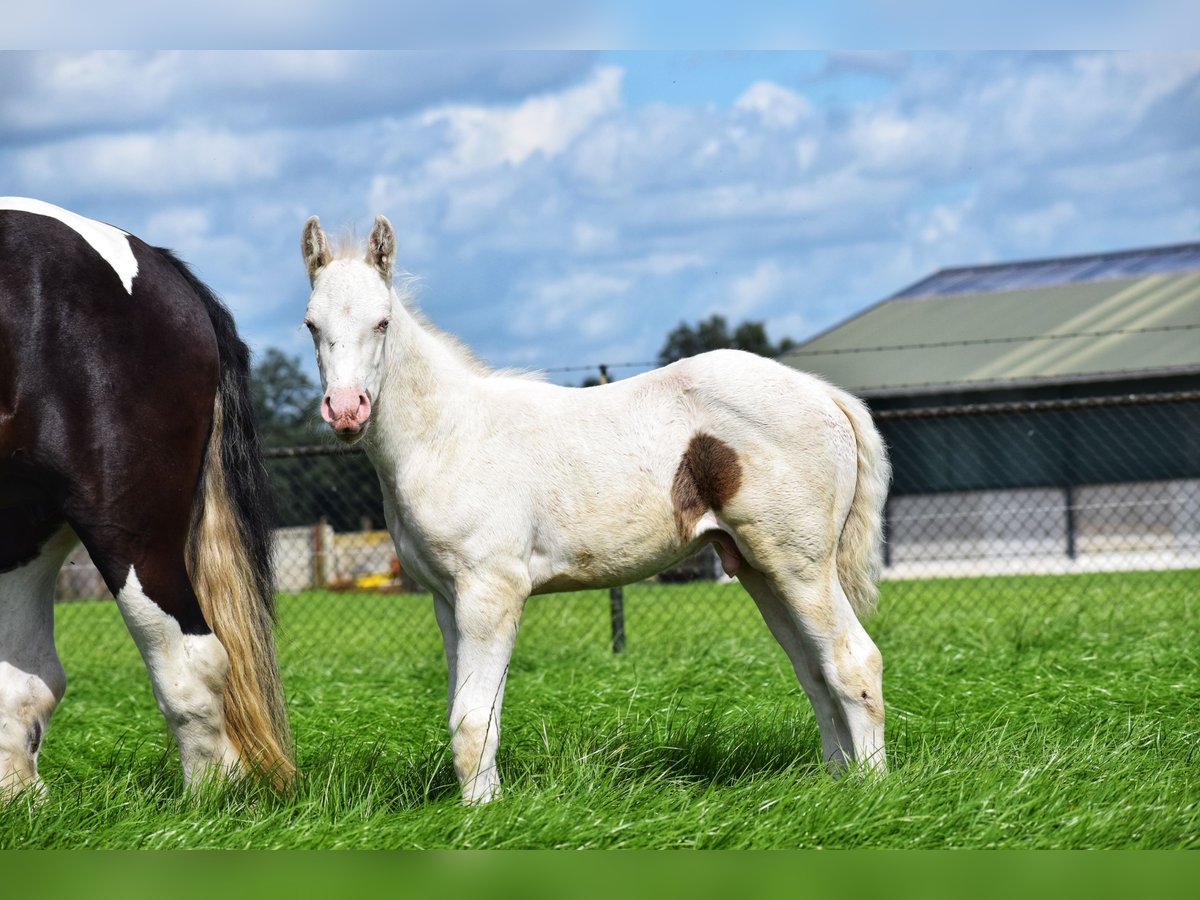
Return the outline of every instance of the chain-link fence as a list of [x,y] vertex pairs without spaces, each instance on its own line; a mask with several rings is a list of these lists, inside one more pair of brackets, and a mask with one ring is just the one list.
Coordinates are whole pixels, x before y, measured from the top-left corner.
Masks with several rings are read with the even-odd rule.
[[[875,415],[890,449],[896,475],[886,512],[887,550],[881,616],[892,597],[910,597],[905,615],[919,617],[931,627],[958,608],[997,602],[1009,585],[1033,597],[1067,589],[1100,603],[1178,604],[1200,598],[1200,392],[879,411]],[[440,642],[429,598],[402,568],[383,524],[379,484],[363,453],[324,447],[268,451],[277,504],[276,550],[281,652],[342,653],[359,642],[393,645],[396,653],[439,653]],[[711,549],[654,579],[616,591],[593,591],[531,599],[522,626],[522,642],[564,648],[636,647],[640,636],[672,632],[686,618],[693,639],[720,641],[753,628],[765,635],[753,604],[737,585],[727,583]],[[59,582],[60,605],[107,595],[81,549],[64,569]],[[114,615],[110,633],[89,635],[89,640],[129,641]],[[1030,589],[1030,577],[1048,577],[1041,587]],[[72,616],[60,616],[59,630],[72,627]]]

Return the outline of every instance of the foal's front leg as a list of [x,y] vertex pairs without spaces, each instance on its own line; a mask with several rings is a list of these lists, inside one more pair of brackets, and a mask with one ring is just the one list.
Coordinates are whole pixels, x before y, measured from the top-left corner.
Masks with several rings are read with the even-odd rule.
[[486,803],[499,796],[500,786],[495,760],[499,739],[501,711],[508,667],[528,587],[517,579],[473,577],[459,585],[454,603],[454,633],[457,639],[449,719],[454,766],[466,804]]
[[448,719],[452,713],[457,681],[457,667],[458,637],[453,603],[442,594],[434,593],[433,597],[435,616],[442,637],[448,672],[448,693],[446,714]]

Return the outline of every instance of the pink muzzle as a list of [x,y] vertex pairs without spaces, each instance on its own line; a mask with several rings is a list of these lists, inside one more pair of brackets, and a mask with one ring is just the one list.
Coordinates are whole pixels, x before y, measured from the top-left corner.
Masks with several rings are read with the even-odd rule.
[[368,394],[361,387],[332,389],[325,394],[321,407],[321,413],[324,420],[331,425],[338,434],[347,436],[357,434],[366,424],[371,414],[371,402]]

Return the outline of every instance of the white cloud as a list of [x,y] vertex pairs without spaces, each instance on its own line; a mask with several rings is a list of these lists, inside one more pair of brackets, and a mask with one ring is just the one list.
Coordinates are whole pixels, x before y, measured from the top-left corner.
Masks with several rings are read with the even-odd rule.
[[693,252],[655,252],[641,257],[625,255],[620,262],[620,271],[639,276],[649,276],[660,278],[675,275],[685,271],[701,268],[705,265],[705,259],[703,255]]
[[629,278],[596,271],[577,271],[565,276],[542,281],[534,286],[527,300],[513,299],[512,331],[517,336],[525,338],[554,334],[567,326],[582,328],[587,337],[598,337],[608,333],[617,321],[611,309],[605,308],[611,303],[628,295],[633,283]]
[[445,124],[451,133],[451,149],[429,162],[428,173],[435,177],[459,176],[506,165],[519,165],[537,152],[551,158],[557,156],[599,118],[611,113],[619,107],[622,71],[615,67],[598,67],[588,82],[558,93],[534,97],[512,107],[487,107],[476,105],[450,105],[426,112],[420,119],[423,125]]
[[1106,194],[1119,193],[1142,199],[1164,195],[1176,195],[1182,186],[1186,186],[1200,168],[1200,144],[1193,148],[1163,152],[1151,152],[1123,158],[1080,159],[1071,165],[1054,169],[1049,178],[1055,190],[1082,195],[1094,190],[1097,185],[1105,186]]
[[846,157],[866,169],[879,173],[894,173],[903,174],[941,169],[958,169],[964,157],[970,153],[970,119],[947,112],[925,109],[914,112],[886,107],[862,112],[851,124],[846,135]]
[[958,237],[975,204],[973,195],[958,202],[938,204],[931,209],[914,214],[910,219],[910,232],[924,245],[943,246]]
[[588,255],[611,252],[619,248],[619,231],[610,225],[594,223],[590,221],[576,221],[572,228],[572,243],[576,251],[582,255]]
[[759,81],[750,86],[734,103],[735,109],[755,113],[766,126],[773,128],[790,129],[811,116],[813,111],[811,106],[802,95],[774,83],[766,81]]
[[86,196],[119,194],[148,197],[187,195],[197,190],[235,187],[273,179],[280,171],[283,150],[278,141],[268,136],[245,136],[229,132],[200,129],[183,129],[159,133],[137,133],[84,137],[17,152],[11,165],[15,176],[37,193],[74,193]]
[[818,158],[819,152],[819,144],[814,138],[802,138],[794,143],[794,153],[795,163],[798,169],[803,172],[811,168]]
[[1015,241],[1024,246],[1045,246],[1052,245],[1057,237],[1077,219],[1078,211],[1072,203],[1065,201],[1058,201],[1041,208],[1035,209],[1012,217],[1004,226],[1012,234]]
[[750,273],[736,278],[732,282],[729,289],[729,298],[726,308],[728,316],[735,321],[751,316],[768,301],[776,298],[791,280],[775,260],[769,259],[758,263]]
[[775,344],[787,337],[793,340],[801,340],[810,336],[815,330],[807,313],[803,312],[789,312],[766,320],[767,335]]
[[194,246],[210,234],[211,226],[211,217],[208,211],[198,206],[176,206],[154,212],[148,219],[145,227],[148,235],[152,235],[155,243],[165,247]]
[[1194,78],[1200,65],[1198,54],[1104,54],[1082,54],[1067,58],[1036,55],[1026,62],[1006,59],[981,71],[968,73],[960,92],[953,96],[948,112],[971,127],[972,157],[980,162],[1003,164],[1004,158],[1016,154],[1027,164],[1038,164],[1066,156],[1079,159],[1107,148],[1119,148],[1151,137],[1139,131],[1153,109]]
[[7,129],[36,132],[64,128],[77,129],[90,125],[109,129],[183,115],[196,115],[195,98],[225,95],[240,104],[290,87],[299,92],[312,90],[318,84],[343,80],[354,65],[353,56],[337,52],[256,54],[96,51],[81,53],[49,53],[22,55],[28,90],[7,94],[0,102]]
[[477,233],[480,228],[490,222],[494,222],[510,202],[519,186],[508,179],[498,178],[477,178],[467,182],[459,182],[452,191],[447,191],[444,196],[444,214],[441,220],[441,226],[447,233]]
[[0,53],[0,139],[6,134],[60,137],[62,133],[204,123],[217,127],[317,126],[395,115],[409,115],[435,105],[445,105],[467,91],[481,103],[513,101],[569,85],[590,72],[589,55],[561,53],[519,54],[484,52],[466,54],[426,51],[363,53],[344,51],[278,51],[249,53],[177,51],[118,51]]

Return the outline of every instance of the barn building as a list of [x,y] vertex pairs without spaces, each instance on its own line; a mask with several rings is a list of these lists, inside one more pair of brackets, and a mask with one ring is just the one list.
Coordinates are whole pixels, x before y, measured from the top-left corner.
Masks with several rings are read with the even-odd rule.
[[947,269],[936,272],[810,340],[784,357],[785,363],[823,376],[868,400],[890,449],[895,474],[888,513],[890,577],[1200,566],[1200,243],[1092,255]]

